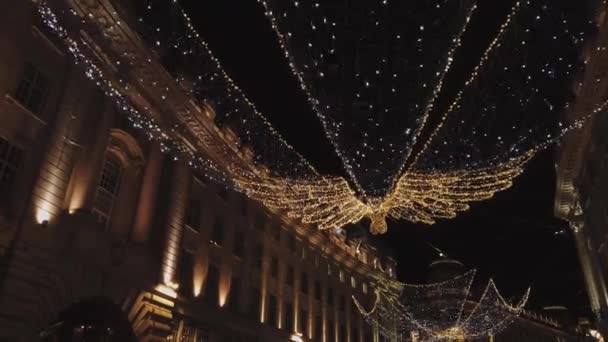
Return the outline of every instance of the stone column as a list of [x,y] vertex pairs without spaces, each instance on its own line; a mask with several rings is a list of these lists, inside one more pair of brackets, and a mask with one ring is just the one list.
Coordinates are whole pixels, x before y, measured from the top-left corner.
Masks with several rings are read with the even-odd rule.
[[175,283],[175,277],[180,251],[181,238],[183,233],[185,214],[189,191],[188,192],[191,179],[190,169],[184,164],[178,161],[175,165],[172,179],[169,200],[169,206],[167,222],[167,230],[166,241],[162,259],[161,280],[167,286],[174,287]]
[[597,323],[602,335],[608,334],[608,324],[606,315],[608,314],[608,298],[606,286],[599,263],[596,251],[589,246],[585,224],[581,222],[570,222],[570,226],[573,232],[580,262],[584,277],[590,304],[592,310],[596,316]]
[[[87,211],[91,209],[93,204],[95,193],[107,147],[114,114],[111,105],[104,95],[98,95],[98,97],[87,106],[88,113],[83,123],[84,127],[80,139],[82,146],[78,159],[76,163],[70,185],[71,191],[68,207],[70,212],[81,211]],[[86,127],[96,127],[95,134],[90,134]]]
[[67,87],[57,116],[53,134],[49,142],[47,151],[40,166],[40,172],[33,189],[32,202],[34,218],[37,223],[51,223],[64,208],[64,201],[67,191],[77,148],[74,140],[78,133],[79,123],[82,110],[82,100],[83,92],[88,88],[82,86],[84,80],[74,74],[80,71],[72,72],[68,76]]
[[132,232],[131,233],[131,239],[135,242],[145,244],[148,240],[157,202],[157,197],[162,170],[162,166],[164,155],[160,150],[158,143],[153,143],[151,147],[143,178]]

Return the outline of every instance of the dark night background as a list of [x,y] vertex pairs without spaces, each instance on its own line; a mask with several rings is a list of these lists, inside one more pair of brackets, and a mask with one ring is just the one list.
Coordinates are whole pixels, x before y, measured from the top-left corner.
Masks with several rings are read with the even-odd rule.
[[[398,274],[400,280],[408,282],[420,282],[424,280],[427,265],[438,256],[435,246],[451,257],[461,261],[469,268],[476,268],[480,279],[494,278],[500,290],[508,297],[519,297],[529,285],[533,287],[529,309],[539,309],[546,305],[566,305],[576,314],[588,314],[588,305],[574,244],[566,223],[553,218],[553,201],[555,182],[554,151],[546,151],[532,161],[524,175],[519,177],[512,188],[497,195],[489,201],[474,204],[471,210],[450,221],[442,222],[434,226],[419,226],[401,222],[389,222],[389,233],[381,239],[391,247],[399,265]],[[225,69],[245,91],[249,97],[291,144],[322,172],[344,174],[331,145],[326,139],[318,120],[305,99],[289,69],[261,7],[255,0],[183,0],[183,4]],[[480,8],[465,40],[464,49],[458,56],[448,83],[457,84],[479,57],[481,51],[488,43],[489,33],[493,33],[512,5],[512,1],[487,1],[479,3]],[[553,86],[568,87],[565,82]],[[575,2],[578,8],[583,7],[581,2]]]

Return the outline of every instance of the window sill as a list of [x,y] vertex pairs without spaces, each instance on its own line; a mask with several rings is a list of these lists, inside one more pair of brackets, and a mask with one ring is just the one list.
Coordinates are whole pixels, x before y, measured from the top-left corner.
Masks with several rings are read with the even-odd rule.
[[7,93],[6,95],[5,93],[5,98],[6,102],[10,104],[15,106],[20,109],[20,111],[39,123],[46,126],[47,122],[42,119],[36,114],[31,111],[27,108],[19,101],[16,99],[11,95]]

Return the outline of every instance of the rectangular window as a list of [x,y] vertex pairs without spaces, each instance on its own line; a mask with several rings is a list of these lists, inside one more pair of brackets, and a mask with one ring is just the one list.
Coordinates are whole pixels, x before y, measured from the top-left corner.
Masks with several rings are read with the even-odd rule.
[[247,198],[245,196],[241,196],[240,207],[240,211],[242,216],[247,216],[247,212],[248,202]]
[[244,246],[245,241],[243,235],[244,235],[241,231],[237,230],[236,232],[235,230],[235,235],[233,249],[233,254],[238,257],[242,258],[244,257],[244,253],[245,245]]
[[233,312],[238,312],[239,310],[239,301],[241,289],[241,283],[239,278],[233,276],[231,280],[230,291],[228,299],[228,308]]
[[307,258],[307,251],[306,247],[304,243],[302,243],[301,248],[301,259],[304,260]]
[[259,289],[255,287],[251,287],[250,292],[251,292],[249,300],[249,315],[254,321],[259,322],[260,318],[260,301],[261,297]]
[[300,289],[303,294],[308,294],[308,278],[306,273],[302,273],[301,278],[300,285]]
[[178,264],[178,272],[180,285],[178,289],[179,294],[184,297],[189,298],[193,295],[193,277],[194,259],[192,254],[183,248],[180,255],[180,260]]
[[335,341],[335,324],[333,319],[329,319],[327,322],[328,341]]
[[228,198],[228,191],[226,187],[222,186],[220,186],[219,190],[218,188],[218,193],[219,197],[223,199],[223,200],[227,200]]
[[113,206],[118,193],[120,182],[122,169],[118,161],[113,158],[109,155],[106,155],[102,168],[100,177],[94,199],[92,213],[104,227],[108,227],[110,222]]
[[214,224],[212,228],[210,242],[216,245],[221,247],[223,245],[224,241],[224,228],[222,218],[218,216],[215,220]]
[[327,298],[327,302],[329,306],[333,305],[333,290],[332,288],[328,288]]
[[321,300],[321,284],[319,280],[315,280],[315,290],[314,288],[315,293],[314,295],[316,300]]
[[42,109],[48,92],[49,82],[47,77],[31,64],[27,64],[24,69],[16,92],[15,97],[20,103],[22,105],[33,113],[38,114]]
[[354,288],[356,288],[356,280],[354,276],[352,274],[350,278],[351,283],[351,287]]
[[190,198],[187,205],[185,219],[185,224],[192,229],[198,232],[200,229],[200,220],[201,214],[200,216],[201,203],[198,198]]
[[285,329],[289,332],[294,332],[294,319],[293,304],[288,302],[285,302],[284,306],[285,314],[285,320],[284,325]]
[[278,224],[276,224],[273,229],[274,238],[278,243],[280,240],[281,230],[282,230],[281,226]]
[[260,213],[259,213],[256,218],[255,228],[258,230],[263,231],[265,230],[266,219],[264,214]]
[[0,206],[10,202],[10,195],[12,194],[13,186],[17,172],[20,166],[22,158],[22,151],[4,139],[0,138]]
[[346,305],[346,297],[343,295],[342,295],[338,298],[340,298],[339,306],[339,310],[341,311],[345,311]]
[[254,264],[258,269],[262,269],[263,263],[263,249],[262,245],[258,242],[257,242],[254,248],[253,253],[253,260]]
[[288,247],[290,251],[295,252],[296,248],[296,237],[294,235],[290,235],[288,241]]
[[339,278],[340,282],[344,282],[345,278],[345,276],[344,271],[340,269],[339,272]]
[[294,268],[290,265],[287,266],[286,277],[286,284],[290,286],[293,286],[294,282]]
[[272,257],[271,260],[271,268],[270,272],[272,277],[276,278],[278,275],[279,262],[278,257]]
[[308,314],[307,310],[303,309],[300,312],[300,320],[299,324],[300,324],[299,328],[300,334],[301,332],[304,336],[308,335],[306,333],[308,329]]
[[368,292],[368,287],[367,283],[363,282],[365,283],[362,283],[362,292],[365,294],[369,293]]
[[276,296],[275,296],[271,294],[268,298],[268,313],[267,317],[268,317],[266,322],[270,325],[274,327],[278,326],[277,325],[277,303]]
[[218,294],[219,274],[219,270],[217,266],[210,264],[209,267],[207,277],[205,284],[205,302],[209,305],[214,306],[214,307],[218,305]]
[[314,336],[316,339],[316,341],[323,341],[323,337],[322,332],[323,332],[322,321],[322,317],[321,315],[317,315],[315,321],[314,332]]

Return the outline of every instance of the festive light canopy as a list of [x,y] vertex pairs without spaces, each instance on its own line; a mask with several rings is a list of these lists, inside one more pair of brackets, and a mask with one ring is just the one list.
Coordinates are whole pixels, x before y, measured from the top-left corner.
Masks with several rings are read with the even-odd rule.
[[503,330],[522,312],[530,293],[529,288],[517,304],[511,305],[501,296],[492,280],[490,280],[479,296],[475,296],[472,286],[476,271],[472,270],[454,278],[443,282],[423,285],[406,284],[393,280],[377,277],[376,299],[371,309],[367,309],[353,296],[354,303],[368,323],[379,328],[380,332],[391,341],[462,341],[496,334]]
[[[351,17],[352,9],[343,13],[332,6],[334,17],[320,18],[326,28],[309,28],[336,41],[335,55],[341,63],[336,73],[334,59],[323,52],[331,45],[313,45],[304,56],[315,60],[304,64],[290,54],[291,45],[282,30],[288,28],[291,8],[278,18],[270,3],[262,1],[284,47],[293,69],[323,122],[345,164],[355,189],[342,177],[321,175],[279,135],[223,69],[177,0],[149,0],[138,3],[135,27],[145,45],[156,52],[159,61],[194,103],[213,106],[217,125],[233,128],[238,138],[236,148],[252,147],[255,164],[244,167],[229,157],[220,166],[206,157],[204,151],[183,141],[190,128],[184,120],[170,126],[134,103],[127,93],[132,91],[124,80],[104,70],[91,58],[78,26],[95,22],[95,17],[84,17],[76,24],[63,25],[47,2],[40,2],[39,11],[44,22],[68,48],[76,62],[84,66],[85,73],[113,100],[116,108],[127,116],[135,127],[143,130],[150,139],[159,141],[163,150],[185,160],[211,178],[261,201],[270,207],[285,210],[291,216],[325,229],[336,228],[369,217],[372,233],[384,233],[387,227],[386,218],[431,224],[437,219],[447,219],[468,208],[470,202],[484,200],[509,187],[531,157],[571,129],[580,127],[586,118],[604,110],[607,102],[598,104],[576,122],[564,123],[557,119],[559,102],[543,87],[558,74],[570,74],[576,66],[558,54],[540,53],[540,49],[562,52],[579,44],[582,34],[570,30],[566,18],[550,25],[542,23],[557,17],[551,7],[517,1],[455,99],[440,101],[444,79],[457,56],[456,52],[475,8],[474,3],[444,1],[432,7],[417,5],[404,13],[416,23],[430,20],[430,24],[415,30],[410,23],[399,26],[401,17],[388,1],[382,1],[381,9],[363,7],[363,13],[373,13]],[[362,101],[373,107],[356,118],[353,111],[357,89],[368,89]],[[361,138],[364,146],[374,145],[373,150],[351,149],[338,141],[345,135],[349,143]],[[326,4],[311,2],[313,9],[296,22],[324,13]],[[360,76],[343,76],[350,53],[352,67],[359,65]],[[364,32],[365,44],[337,44],[340,36],[347,41]],[[352,85],[354,78],[378,76],[369,86],[365,82],[344,88],[339,82]],[[134,62],[129,55],[123,54],[111,62],[115,65],[128,66]],[[340,111],[323,112],[322,101],[331,101]],[[405,36],[403,46],[396,43],[392,33]],[[191,118],[197,114],[178,108],[179,115]],[[413,61],[424,61],[422,68],[411,68]],[[335,97],[335,88],[352,94]],[[393,93],[393,86],[396,92],[410,95],[383,96],[385,92]],[[292,2],[297,13],[303,4]],[[167,87],[160,101],[171,94]],[[446,108],[438,110],[436,104],[444,102]],[[411,58],[406,46],[415,47]],[[383,115],[374,108],[390,109]],[[374,164],[377,170],[373,171],[364,164]],[[360,175],[372,177],[362,183]],[[369,124],[359,125],[364,116]],[[313,78],[303,77],[314,70]],[[357,129],[362,134],[347,134]],[[406,44],[412,39],[420,44]],[[376,181],[382,174],[384,181]]]
[[[553,140],[572,125],[559,121],[559,112],[566,106],[567,90],[552,86],[560,80],[569,79],[579,66],[574,57],[582,44],[586,28],[574,18],[572,4],[548,0],[516,1],[478,58],[471,48],[463,52],[461,46],[470,37],[486,37],[470,30],[480,12],[472,1],[442,0],[424,1],[305,1],[257,0],[262,4],[295,76],[308,96],[337,152],[361,195],[381,196],[391,191],[404,172],[411,169],[431,172],[495,166],[526,154],[547,140]],[[443,89],[455,63],[459,69],[451,89]],[[478,60],[469,67],[467,59]]]

